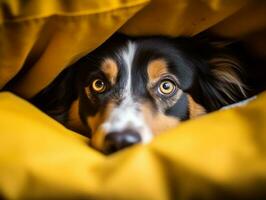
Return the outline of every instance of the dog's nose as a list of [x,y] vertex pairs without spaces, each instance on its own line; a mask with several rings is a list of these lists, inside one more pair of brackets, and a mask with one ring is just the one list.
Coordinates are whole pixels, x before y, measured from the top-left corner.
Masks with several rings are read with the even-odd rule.
[[139,143],[141,140],[140,134],[138,132],[131,130],[125,130],[127,131],[115,132],[111,132],[107,134],[105,138],[104,145],[105,152],[109,154],[130,146],[134,144]]

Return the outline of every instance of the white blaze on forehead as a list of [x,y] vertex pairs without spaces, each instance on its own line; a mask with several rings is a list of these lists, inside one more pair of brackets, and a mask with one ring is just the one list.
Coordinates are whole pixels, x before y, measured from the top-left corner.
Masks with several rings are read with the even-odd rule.
[[131,83],[132,79],[131,74],[133,61],[136,49],[136,45],[132,42],[130,42],[132,41],[128,42],[128,45],[126,49],[122,50],[121,55],[122,53],[122,58],[125,63],[127,74],[127,83],[125,87],[125,91],[123,95],[125,98],[125,100],[132,100],[131,89]]
[[138,102],[134,101],[132,97],[132,78],[131,76],[133,60],[135,55],[136,49],[136,44],[132,42],[128,42],[126,48],[122,49],[119,55],[125,64],[127,75],[126,84],[123,90],[122,100],[118,107],[114,108],[106,122],[102,126],[106,134],[112,132],[116,132],[123,131],[129,129],[134,130],[139,133],[142,139],[142,143],[148,143],[152,138],[152,134],[149,127],[147,125],[142,114],[138,108],[139,107]]

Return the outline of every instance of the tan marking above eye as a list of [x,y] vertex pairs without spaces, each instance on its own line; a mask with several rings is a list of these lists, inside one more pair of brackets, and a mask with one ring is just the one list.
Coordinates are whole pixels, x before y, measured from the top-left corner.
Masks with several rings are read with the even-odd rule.
[[148,63],[147,70],[149,81],[149,82],[153,82],[157,80],[164,74],[168,73],[168,69],[167,62],[163,59],[156,59],[154,60],[153,60]]
[[101,69],[102,71],[108,79],[112,85],[114,85],[116,81],[118,73],[118,67],[116,61],[110,58],[108,58],[104,60],[101,65]]

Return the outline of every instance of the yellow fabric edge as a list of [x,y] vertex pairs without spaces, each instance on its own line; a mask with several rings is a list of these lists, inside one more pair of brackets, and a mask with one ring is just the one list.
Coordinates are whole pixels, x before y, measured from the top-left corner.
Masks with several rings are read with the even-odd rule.
[[[265,123],[266,113],[265,103],[266,99],[266,91],[246,106],[215,112],[197,119],[186,122],[175,128],[159,136],[149,145],[136,145],[136,146],[107,157],[102,155],[88,146],[87,139],[68,130],[23,100],[9,93],[0,93],[0,125],[1,129],[0,138],[0,187],[4,197],[13,199],[30,198],[82,198],[107,199],[111,197],[117,199],[179,199],[184,191],[187,195],[199,192],[202,196],[217,192],[213,189],[215,185],[240,195],[246,195],[255,194],[257,186],[254,182],[258,178],[266,178],[266,160],[261,152],[266,151],[266,127]],[[257,136],[260,143],[254,141]],[[175,192],[170,194],[169,188]]]
[[[78,59],[78,56],[81,57],[101,44],[105,40],[123,24],[125,20],[135,14],[139,10],[146,5],[148,1],[144,0],[142,4],[138,4],[131,6],[122,7],[115,9],[108,11],[110,12],[96,13],[94,15],[96,17],[101,16],[106,14],[113,15],[121,15],[121,18],[114,18],[117,22],[111,28],[110,25],[105,30],[105,35],[107,35],[96,43],[98,43],[95,47],[95,41],[89,43],[89,37],[86,42],[90,44],[85,48],[84,46],[85,42],[83,43],[83,47],[80,47],[79,53],[75,55],[69,56],[63,61],[67,62],[63,66],[50,68],[50,72],[48,72],[47,66],[49,66],[46,61],[46,65],[40,64],[41,66],[36,67],[36,63],[28,72],[23,78],[23,79],[18,81],[15,85],[10,88],[13,92],[22,96],[25,98],[30,98],[42,89],[54,79],[55,75],[59,74],[64,68],[70,65],[73,61]],[[46,80],[45,83],[41,82],[35,79],[36,76],[44,77],[41,75],[45,73],[48,74],[54,74],[54,76],[49,78],[51,80]],[[59,18],[61,20],[70,20],[72,18],[84,17],[79,15],[79,16],[72,16]],[[29,89],[28,85],[34,86],[34,92],[33,89]],[[93,17],[93,14],[91,15],[85,15],[85,17]],[[46,20],[49,18],[42,18],[39,20]],[[36,40],[31,42],[35,45]],[[13,74],[12,78],[13,77],[17,74]],[[52,63],[55,65],[55,62]],[[52,18],[53,16],[49,16]],[[70,61],[72,58],[72,62]],[[52,60],[54,59],[49,59]]]
[[17,20],[16,18],[11,20],[7,19],[1,19],[0,24],[1,25],[3,25],[7,23],[17,23],[26,21],[35,20],[43,18],[47,18],[52,16],[65,17],[70,17],[81,16],[92,15],[110,12],[120,9],[126,9],[132,7],[140,6],[148,3],[151,0],[134,0],[126,3],[122,3],[115,7],[110,7],[102,9],[102,8],[91,11],[90,12],[86,11],[73,12],[69,13],[70,12],[64,12],[50,13],[45,15],[41,15],[28,17],[17,17]]

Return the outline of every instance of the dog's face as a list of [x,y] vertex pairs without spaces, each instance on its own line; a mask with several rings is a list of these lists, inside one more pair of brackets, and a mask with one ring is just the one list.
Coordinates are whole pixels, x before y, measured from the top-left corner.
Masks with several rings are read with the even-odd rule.
[[32,101],[36,105],[69,128],[86,134],[90,133],[92,146],[105,153],[113,152],[136,143],[147,143],[156,135],[161,133],[165,130],[176,126],[183,120],[190,119],[211,111],[216,110],[225,105],[236,102],[244,97],[243,86],[237,74],[240,63],[221,45],[216,46],[193,38],[174,38],[162,37],[128,38],[127,36],[115,35],[98,48],[65,70],[55,79],[51,85],[39,93]]
[[[156,135],[169,128],[174,127],[184,120],[195,117],[204,113],[210,109],[200,103],[202,97],[201,92],[199,75],[201,70],[209,72],[208,66],[210,61],[193,55],[192,51],[188,53],[186,50],[186,45],[191,45],[181,38],[179,41],[157,37],[153,38],[127,39],[129,38],[110,39],[103,45],[79,61],[76,65],[78,73],[77,77],[78,99],[72,104],[69,114],[69,126],[82,126],[90,130],[91,134],[91,142],[92,146],[105,153],[110,153],[131,145],[137,143],[147,143]],[[236,82],[235,74],[228,68],[223,69],[221,64],[221,70],[216,67],[216,72],[225,77],[224,81],[229,78]],[[199,70],[197,65],[201,65]]]

